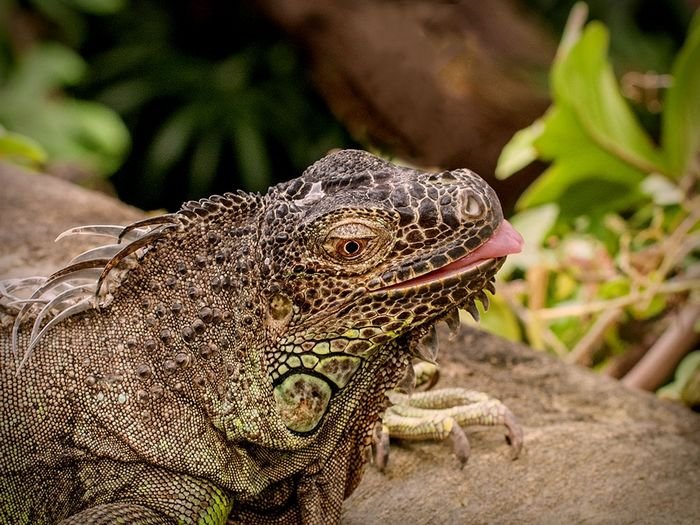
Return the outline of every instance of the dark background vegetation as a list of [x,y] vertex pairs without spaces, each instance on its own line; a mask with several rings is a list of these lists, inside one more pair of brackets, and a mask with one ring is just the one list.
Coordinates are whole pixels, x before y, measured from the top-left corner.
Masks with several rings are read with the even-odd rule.
[[[522,66],[530,69],[522,82],[503,95],[501,106],[480,92],[507,90],[499,85],[476,85],[498,78],[488,72],[460,80],[457,89],[470,94],[451,105],[430,98],[440,98],[440,93],[421,85],[422,71],[410,72],[410,68],[427,69],[426,63],[406,64],[422,41],[406,39],[404,52],[391,39],[396,25],[416,21],[444,34],[445,47],[454,46],[464,35],[450,37],[449,21],[437,15],[432,19],[423,12],[432,2],[351,2],[347,23],[373,27],[371,44],[380,50],[375,57],[350,44],[325,60],[334,62],[335,71],[329,71],[322,55],[337,23],[336,10],[342,14],[343,2],[328,2],[329,7],[314,9],[299,1],[222,1],[110,0],[2,0],[0,15],[0,85],[33,46],[55,41],[76,52],[86,62],[86,69],[72,85],[52,86],[51,97],[69,96],[97,101],[116,111],[128,127],[131,145],[112,173],[96,173],[110,178],[121,199],[147,209],[176,209],[183,200],[234,189],[263,190],[271,183],[291,178],[332,148],[357,147],[372,148],[422,164],[444,167],[470,166],[488,177],[501,148],[513,132],[526,125],[546,107],[546,71],[573,0],[545,0],[480,3],[468,21],[477,40],[507,42],[515,29],[524,37],[503,45],[501,51],[475,47],[472,63],[491,60],[503,69]],[[605,21],[613,31],[612,54],[619,71],[668,71],[673,55],[682,44],[691,9],[685,1],[626,0],[617,2],[590,1],[591,16]],[[426,108],[416,108],[398,92],[385,95],[398,103],[368,108],[364,100],[373,94],[352,75],[368,77],[362,69],[348,70],[342,61],[383,69],[372,89],[422,89]],[[457,105],[465,101],[479,107],[460,119],[471,129],[478,129],[485,145],[474,148],[459,125],[437,112],[463,116]],[[22,133],[22,116],[5,119],[0,107],[0,124]],[[512,182],[499,190],[510,203],[524,185]],[[348,93],[332,87],[337,70],[351,86]],[[385,15],[388,7],[407,13],[404,19]],[[451,151],[441,151],[441,145],[457,139],[460,143]],[[71,162],[69,172],[81,169],[80,163]],[[426,141],[419,128],[435,139]],[[532,43],[533,51],[519,49]]]

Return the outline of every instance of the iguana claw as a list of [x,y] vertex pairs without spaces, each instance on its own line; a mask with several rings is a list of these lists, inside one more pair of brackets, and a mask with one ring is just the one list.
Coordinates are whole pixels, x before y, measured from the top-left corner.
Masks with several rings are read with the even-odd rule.
[[506,440],[510,446],[512,459],[516,459],[522,450],[523,442],[523,430],[513,413],[502,403],[498,400],[490,398],[485,394],[460,388],[451,388],[410,394],[390,392],[388,396],[392,404],[385,412],[382,423],[375,435],[375,463],[380,470],[384,469],[388,461],[389,451],[388,445],[390,437],[408,440],[443,440],[449,437],[452,441],[454,453],[462,466],[467,463],[470,453],[469,439],[461,426],[480,425],[502,425],[506,427]]

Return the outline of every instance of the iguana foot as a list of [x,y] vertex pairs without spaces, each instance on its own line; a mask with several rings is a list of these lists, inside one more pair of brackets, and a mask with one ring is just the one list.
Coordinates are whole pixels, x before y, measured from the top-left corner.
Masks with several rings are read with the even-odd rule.
[[382,421],[378,426],[375,438],[375,464],[382,471],[388,462],[390,437],[408,440],[443,440],[450,437],[452,441],[454,452],[463,467],[467,462],[470,452],[469,441],[462,427],[473,425],[484,425],[491,426],[502,425],[506,427],[506,439],[511,448],[511,456],[514,460],[519,456],[523,443],[523,430],[510,410],[501,402],[482,393],[461,388],[448,388],[410,394],[391,392],[387,395],[392,404],[386,411]]

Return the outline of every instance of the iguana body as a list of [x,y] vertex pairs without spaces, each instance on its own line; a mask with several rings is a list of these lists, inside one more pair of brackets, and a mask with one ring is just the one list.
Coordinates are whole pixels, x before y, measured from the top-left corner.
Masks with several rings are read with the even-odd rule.
[[[124,242],[89,253],[45,281],[6,282],[2,302],[0,444],[0,523],[224,523],[228,515],[233,523],[331,523],[339,520],[341,503],[358,484],[375,424],[386,405],[385,393],[399,382],[435,321],[474,303],[507,255],[519,249],[520,240],[503,218],[495,195],[481,179],[467,170],[431,174],[398,167],[363,152],[345,150],[318,161],[298,179],[271,188],[266,195],[230,194],[187,204],[176,214],[143,221],[125,229],[85,227],[72,233],[114,234]],[[18,289],[30,285],[37,289],[28,303],[11,303]]]

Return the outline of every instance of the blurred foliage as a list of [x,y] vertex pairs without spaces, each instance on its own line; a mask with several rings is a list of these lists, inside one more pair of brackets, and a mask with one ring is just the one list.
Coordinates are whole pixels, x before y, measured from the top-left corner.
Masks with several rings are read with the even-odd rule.
[[143,206],[158,204],[157,196],[162,188],[169,188],[167,206],[177,206],[181,200],[239,187],[257,191],[265,190],[271,183],[298,175],[304,168],[334,147],[347,147],[350,143],[348,137],[313,91],[304,74],[298,53],[284,38],[243,3],[220,4],[217,11],[193,2],[174,6],[169,2],[151,0],[140,2],[108,19],[101,19],[97,38],[91,39],[93,75],[86,91],[119,112],[134,132],[134,152],[117,181],[125,179],[133,172],[143,174],[136,191],[123,196]]
[[[110,177],[123,200],[144,208],[177,208],[183,200],[239,187],[260,191],[275,182],[294,176],[333,147],[355,146],[310,85],[304,73],[301,55],[282,34],[253,9],[254,2],[136,0],[0,0],[0,111],[0,125],[38,141],[47,150],[49,169],[57,162],[73,164],[76,170]],[[647,64],[663,64],[680,44],[676,35],[683,34],[681,0],[668,0],[663,10],[646,0],[626,0],[615,3],[592,1],[593,13],[619,32],[616,42],[623,65],[640,58]],[[559,26],[571,4],[570,0],[524,0]],[[650,26],[642,33],[638,28],[641,23]],[[128,137],[119,117],[129,129]]]
[[659,396],[665,399],[681,402],[689,406],[700,407],[700,351],[695,351],[687,355],[678,366],[675,376],[674,381],[663,387],[658,392]]
[[[35,37],[45,29],[35,21],[24,15],[19,3],[11,0],[0,0],[0,125],[25,137],[19,140],[26,146],[30,140],[41,144],[42,155],[35,144],[19,155],[35,164],[50,159],[52,163],[74,165],[79,169],[102,175],[110,175],[121,165],[129,147],[129,133],[124,124],[114,111],[98,103],[77,99],[66,94],[66,88],[77,85],[85,79],[87,68],[85,61],[73,50],[59,42],[43,41]],[[98,12],[105,12],[109,6],[117,6],[115,1],[84,0],[64,1],[35,0],[31,4],[33,9],[46,15],[46,23],[64,23],[66,27],[78,28],[76,9]],[[5,149],[9,135],[17,146],[17,134],[5,134]]]
[[33,140],[20,134],[9,132],[0,125],[0,160],[22,165],[26,167],[38,169],[46,162],[47,155],[44,149],[37,143]]
[[525,330],[519,335],[535,347],[551,350],[576,362],[603,368],[633,347],[648,344],[669,322],[673,311],[700,302],[700,198],[698,194],[700,174],[700,16],[696,16],[670,72],[672,83],[665,93],[661,118],[661,140],[658,146],[641,125],[620,90],[607,56],[609,32],[601,22],[591,22],[581,31],[586,12],[580,6],[574,10],[551,71],[552,105],[545,115],[528,128],[517,133],[502,152],[496,174],[504,178],[536,159],[550,162],[548,169],[522,194],[512,221],[527,239],[525,252],[509,259],[501,275],[510,279],[505,295],[512,309],[499,308],[492,314],[501,318],[487,323],[512,325],[516,317]]
[[[610,62],[619,77],[623,94],[635,103],[632,108],[651,135],[656,137],[659,128],[658,109],[654,107],[660,86],[656,85],[658,78],[654,73],[668,71],[668,66],[683,43],[687,28],[690,8],[688,0],[617,0],[613,2],[606,0],[587,0],[590,19],[602,22],[614,37],[610,43]],[[578,0],[522,0],[528,5],[538,11],[554,30],[561,33],[571,10]]]
[[[614,36],[610,51],[610,60],[620,76],[629,71],[665,71],[676,52],[682,45],[688,22],[688,2],[684,0],[617,0],[613,2],[606,0],[588,0],[589,18],[603,23]],[[572,8],[579,0],[524,0],[525,4],[536,10],[553,29],[562,33]]]
[[[330,149],[353,144],[313,90],[304,75],[298,51],[245,3],[207,2],[183,2],[175,4],[161,0],[33,0],[30,4],[0,0],[0,123],[43,144],[51,162],[63,160],[76,161],[80,169],[101,175],[115,173],[112,179],[123,199],[144,208],[162,207],[177,208],[183,200],[238,188],[262,191],[272,183],[295,176]],[[122,121],[129,127],[132,145],[127,157],[129,137]]]
[[85,64],[79,56],[66,47],[56,44],[41,44],[23,54],[13,68],[3,73],[3,83],[0,87],[0,124],[39,142],[54,162],[77,163],[83,169],[105,175],[113,173],[122,163],[129,144],[129,133],[121,119],[110,109],[98,103],[76,99],[58,94],[63,87],[77,83],[85,73]]

